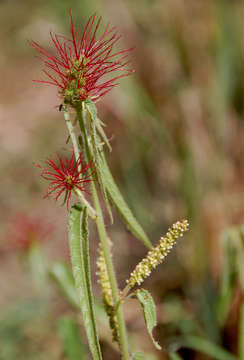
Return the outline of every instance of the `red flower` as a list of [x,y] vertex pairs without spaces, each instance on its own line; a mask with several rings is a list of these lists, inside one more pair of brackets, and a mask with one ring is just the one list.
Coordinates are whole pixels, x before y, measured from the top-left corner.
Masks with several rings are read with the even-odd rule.
[[44,223],[41,219],[29,217],[27,214],[20,212],[14,215],[14,217],[10,218],[9,223],[10,232],[6,236],[7,242],[1,246],[0,251],[4,253],[12,251],[20,250],[27,251],[33,242],[46,240],[45,239],[52,233],[54,229],[52,225]]
[[[116,33],[114,28],[107,25],[102,35],[97,38],[97,34],[101,21],[100,17],[97,21],[95,15],[91,16],[88,21],[80,38],[73,24],[72,16],[70,10],[70,15],[72,39],[68,39],[62,35],[50,34],[52,42],[56,49],[56,54],[48,51],[43,48],[37,43],[33,41],[30,42],[31,46],[41,54],[41,59],[48,70],[42,70],[48,79],[46,80],[36,80],[46,84],[50,84],[58,87],[60,96],[64,99],[64,103],[75,107],[79,102],[88,99],[96,101],[117,85],[115,81],[122,77],[127,76],[135,71],[126,68],[128,61],[125,60],[132,49],[127,49],[115,52],[113,52],[113,48],[120,38]],[[116,71],[116,75],[111,79],[107,79],[106,75]]]
[[85,188],[84,185],[94,180],[92,178],[93,171],[86,175],[84,175],[88,170],[93,168],[94,164],[92,161],[86,165],[82,165],[82,158],[80,154],[78,161],[76,163],[73,149],[72,155],[70,159],[66,158],[65,157],[64,162],[58,154],[57,156],[60,164],[56,164],[52,159],[47,159],[46,163],[50,169],[42,167],[38,164],[35,165],[41,169],[42,169],[41,176],[46,180],[51,181],[46,191],[45,198],[55,194],[55,199],[58,200],[61,195],[64,194],[64,201],[68,200],[67,201],[67,210],[69,207],[69,203],[72,191],[76,189],[84,192],[89,193]]

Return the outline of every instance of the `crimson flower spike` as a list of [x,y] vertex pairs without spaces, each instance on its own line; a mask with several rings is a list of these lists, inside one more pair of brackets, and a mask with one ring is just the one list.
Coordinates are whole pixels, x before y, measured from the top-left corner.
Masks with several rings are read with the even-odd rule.
[[[93,101],[97,101],[114,87],[117,85],[116,81],[120,78],[127,76],[134,72],[126,67],[128,63],[127,58],[132,48],[117,51],[113,51],[115,45],[121,37],[115,32],[115,28],[107,25],[102,35],[97,36],[101,21],[101,17],[97,20],[95,15],[90,17],[85,27],[81,36],[79,37],[73,23],[72,15],[70,9],[71,36],[71,40],[61,35],[50,33],[52,42],[55,48],[55,52],[51,52],[46,50],[34,41],[30,42],[31,46],[41,54],[41,60],[44,62],[45,68],[43,72],[46,76],[46,80],[34,80],[42,83],[56,86],[64,103],[74,107],[78,106],[80,102],[89,99]],[[106,76],[113,72],[112,79]]]
[[[57,201],[63,193],[64,196],[64,202],[67,202],[67,209],[69,209],[69,204],[71,196],[72,191],[78,190],[89,194],[85,187],[86,184],[94,180],[92,176],[95,170],[95,165],[93,161],[89,162],[86,166],[82,164],[82,158],[81,153],[77,162],[75,160],[74,148],[70,159],[66,158],[63,160],[58,154],[58,163],[55,163],[53,159],[48,159],[45,161],[47,168],[43,167],[38,164],[34,165],[42,170],[41,175],[44,179],[50,182],[46,192],[45,198],[49,197],[53,195]],[[88,173],[89,168],[93,170]]]

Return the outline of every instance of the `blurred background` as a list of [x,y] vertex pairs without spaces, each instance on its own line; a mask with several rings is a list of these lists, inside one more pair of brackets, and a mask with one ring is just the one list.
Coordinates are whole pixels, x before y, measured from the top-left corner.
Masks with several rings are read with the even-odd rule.
[[[122,33],[121,47],[136,46],[130,58],[136,74],[122,80],[120,85],[103,99],[98,105],[100,117],[107,125],[106,131],[114,151],[108,155],[108,161],[123,194],[154,245],[173,222],[186,217],[190,223],[190,229],[167,259],[143,285],[153,295],[157,308],[158,325],[154,331],[155,337],[164,349],[160,352],[155,350],[146,331],[140,307],[134,299],[129,300],[125,308],[132,349],[145,351],[147,360],[166,359],[216,359],[225,360],[244,359],[244,309],[242,304],[244,284],[243,226],[244,162],[244,77],[244,2],[240,0],[132,0],[21,0],[0,0],[0,7],[0,120],[0,171],[1,175],[0,198],[0,252],[1,264],[0,289],[0,360],[90,359],[86,340],[73,297],[66,225],[67,215],[66,207],[52,200],[43,199],[46,185],[40,178],[38,169],[32,163],[41,163],[48,157],[70,153],[70,146],[65,144],[67,133],[62,114],[56,108],[61,104],[55,88],[32,82],[41,77],[41,62],[26,41],[33,39],[46,48],[50,46],[50,32],[69,34],[68,7],[72,9],[75,24],[82,28],[90,15],[95,12],[103,17],[104,24],[109,21]],[[137,263],[146,253],[146,248],[126,230],[120,219],[116,215],[113,227],[106,221],[113,246],[114,260],[121,288]],[[116,349],[110,340],[108,326],[100,305],[101,300],[95,273],[98,241],[95,230],[90,230],[93,283],[98,302],[97,307],[102,348],[105,360],[119,359]],[[69,296],[59,284],[61,277],[71,287]]]

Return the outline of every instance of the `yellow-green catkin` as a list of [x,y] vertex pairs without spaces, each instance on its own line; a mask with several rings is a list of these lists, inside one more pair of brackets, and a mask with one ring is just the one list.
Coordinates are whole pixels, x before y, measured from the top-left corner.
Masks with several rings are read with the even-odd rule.
[[139,263],[131,274],[130,278],[127,282],[130,288],[134,287],[136,284],[140,285],[144,280],[146,278],[150,275],[152,270],[163,261],[175,244],[178,238],[183,236],[183,233],[188,230],[189,224],[187,220],[183,220],[175,223],[173,225],[168,231],[165,236],[161,237],[159,243],[156,247],[149,251],[146,257]]
[[99,250],[99,256],[97,262],[97,266],[98,270],[97,273],[99,280],[98,280],[100,284],[102,293],[103,301],[105,308],[105,310],[109,319],[109,324],[112,332],[112,336],[113,340],[119,343],[118,330],[117,318],[115,313],[115,309],[112,294],[112,292],[109,280],[103,252],[100,245]]

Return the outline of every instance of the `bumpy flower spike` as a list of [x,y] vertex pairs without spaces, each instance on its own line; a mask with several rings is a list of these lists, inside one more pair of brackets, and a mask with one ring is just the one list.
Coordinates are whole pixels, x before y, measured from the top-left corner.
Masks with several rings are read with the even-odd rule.
[[136,284],[140,285],[144,280],[146,278],[150,275],[152,270],[163,261],[175,244],[178,238],[183,236],[183,233],[188,230],[189,224],[187,220],[183,220],[175,223],[168,231],[164,237],[161,237],[159,244],[154,248],[148,252],[147,256],[139,263],[131,274],[130,278],[127,281],[129,287],[131,288],[135,286]]
[[115,308],[112,295],[112,291],[109,280],[103,252],[103,251],[100,245],[99,250],[99,256],[97,260],[97,264],[98,270],[97,274],[99,279],[98,281],[99,281],[101,287],[104,306],[109,319],[109,322],[112,333],[113,341],[118,342],[119,342],[118,331],[118,325],[116,316],[115,312]]
[[46,191],[45,197],[50,197],[48,196],[54,195],[57,201],[61,195],[64,194],[64,201],[67,201],[67,209],[69,209],[69,204],[72,191],[76,191],[78,190],[89,194],[84,185],[94,180],[92,177],[93,172],[88,173],[88,170],[94,168],[93,160],[86,165],[82,165],[82,158],[80,154],[78,161],[75,161],[74,148],[70,159],[66,158],[63,160],[58,154],[57,156],[60,164],[56,164],[53,159],[48,159],[45,161],[48,167],[49,168],[45,168],[38,164],[34,164],[42,170],[41,175],[44,179],[49,181],[50,183]]
[[[59,93],[65,104],[75,107],[82,101],[89,99],[95,102],[117,85],[116,82],[119,78],[130,75],[135,70],[130,70],[125,66],[128,64],[127,57],[132,48],[118,51],[113,51],[115,45],[121,37],[116,33],[114,28],[107,25],[103,33],[98,38],[97,33],[100,27],[101,17],[97,21],[95,15],[91,16],[88,21],[80,38],[73,24],[71,11],[70,10],[71,33],[73,38],[69,39],[61,35],[50,34],[52,42],[55,48],[55,53],[46,50],[36,42],[30,41],[31,46],[41,54],[41,59],[46,67],[43,71],[47,78],[46,80],[35,80],[42,83],[54,85],[59,89]],[[115,73],[111,79],[106,76],[111,73]]]

